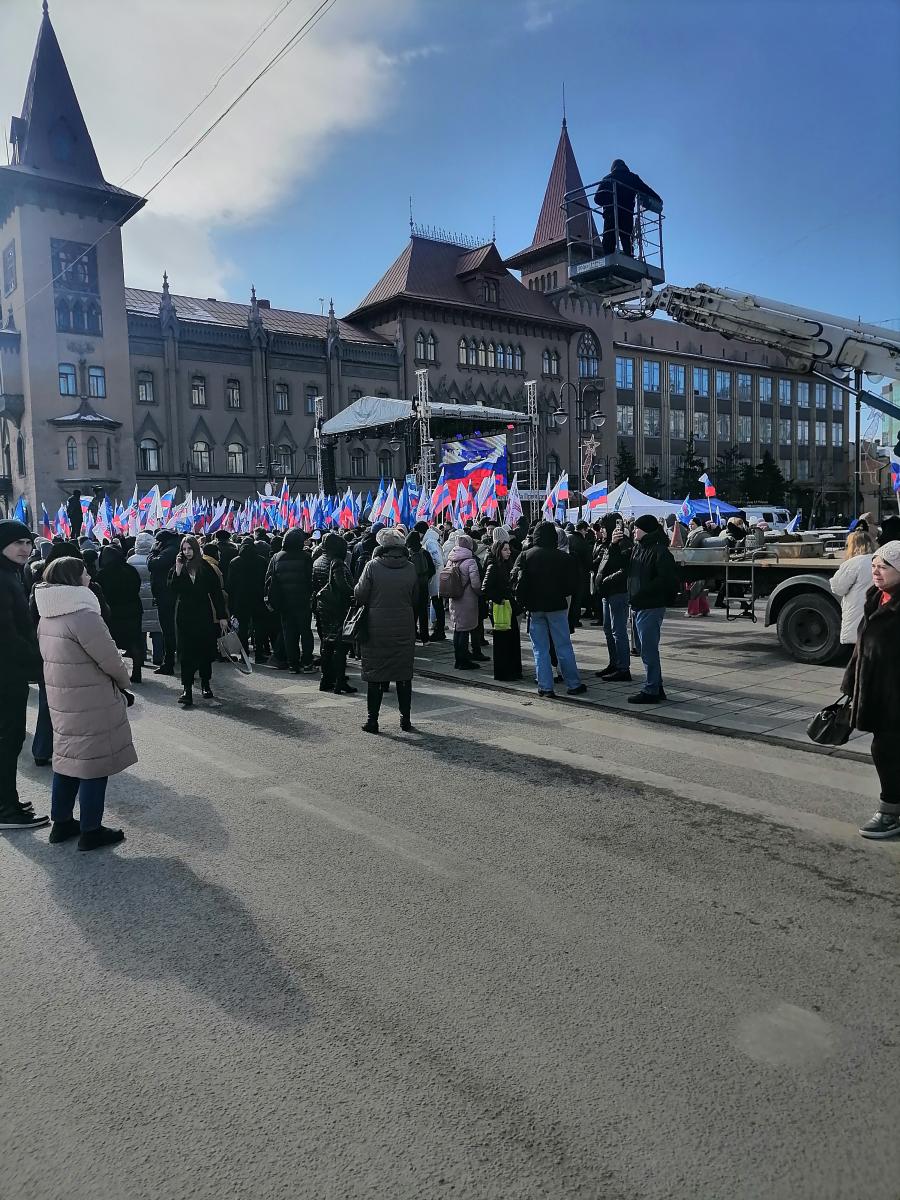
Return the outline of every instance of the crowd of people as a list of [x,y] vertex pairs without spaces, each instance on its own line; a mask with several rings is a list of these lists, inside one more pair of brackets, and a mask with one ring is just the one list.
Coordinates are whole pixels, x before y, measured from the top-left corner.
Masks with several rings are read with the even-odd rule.
[[[10,683],[0,698],[0,830],[47,824],[16,792],[17,760],[26,736],[25,720],[29,683],[38,684],[38,710],[32,752],[36,766],[52,766],[51,841],[78,836],[81,850],[110,844],[125,835],[102,825],[107,779],[136,761],[127,714],[148,665],[161,675],[180,673],[182,709],[193,708],[196,679],[203,699],[213,699],[213,668],[227,646],[220,639],[234,629],[245,654],[274,669],[319,675],[319,690],[353,695],[347,658],[359,658],[368,712],[362,731],[378,735],[383,696],[395,687],[402,731],[411,731],[415,644],[452,639],[454,669],[473,672],[490,662],[498,682],[523,679],[522,631],[528,632],[539,697],[553,699],[559,683],[572,698],[586,693],[570,635],[586,621],[604,630],[609,662],[596,674],[605,683],[631,683],[633,645],[641,657],[645,680],[628,702],[643,705],[666,701],[659,650],[666,608],[684,598],[671,548],[680,534],[647,514],[631,521],[611,512],[594,525],[522,520],[512,528],[487,520],[459,529],[419,522],[412,528],[380,525],[308,535],[298,527],[274,536],[261,529],[237,539],[223,531],[202,538],[165,529],[96,545],[89,539],[37,538],[17,520],[0,520],[0,662]],[[889,771],[888,734],[900,712],[900,689],[888,682],[884,656],[900,645],[900,527],[895,542],[888,520],[878,550],[864,527],[855,531],[833,585],[845,606],[845,633],[856,649],[844,682],[857,728],[874,732],[872,755],[883,786],[881,809],[861,831],[869,837],[900,835],[900,796]],[[725,535],[746,538],[750,531],[736,524]]]

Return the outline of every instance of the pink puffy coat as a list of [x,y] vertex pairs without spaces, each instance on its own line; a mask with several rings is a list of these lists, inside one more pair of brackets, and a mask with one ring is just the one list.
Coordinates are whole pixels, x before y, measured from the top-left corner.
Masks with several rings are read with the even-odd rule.
[[53,729],[53,771],[78,779],[94,779],[116,774],[137,762],[123,691],[130,687],[130,674],[101,616],[98,600],[88,587],[42,584],[35,587],[34,598],[40,618],[38,632],[47,697]]
[[478,565],[473,554],[472,541],[468,536],[460,535],[455,546],[447,558],[448,563],[458,565],[465,584],[465,588],[461,597],[449,599],[450,618],[452,630],[461,632],[473,630],[477,627],[479,619],[479,595],[481,591],[481,580]]

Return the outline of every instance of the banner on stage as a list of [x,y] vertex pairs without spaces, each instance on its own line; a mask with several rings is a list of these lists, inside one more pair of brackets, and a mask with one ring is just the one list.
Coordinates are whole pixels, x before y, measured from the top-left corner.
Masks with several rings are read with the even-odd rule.
[[476,491],[485,478],[492,474],[496,475],[496,492],[498,499],[506,496],[508,481],[508,455],[505,433],[483,437],[476,437],[443,443],[441,450],[441,467],[453,494],[463,483]]

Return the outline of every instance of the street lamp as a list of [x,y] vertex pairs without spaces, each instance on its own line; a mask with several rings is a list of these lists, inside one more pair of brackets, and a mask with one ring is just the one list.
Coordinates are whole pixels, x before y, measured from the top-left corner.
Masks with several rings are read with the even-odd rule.
[[[587,441],[583,438],[583,425],[586,399],[589,393],[594,392],[596,407],[587,418],[590,428],[599,432],[605,424],[606,418],[600,411],[600,403],[602,384],[590,380],[584,381],[580,380],[576,383],[568,379],[561,384],[559,394],[559,409],[553,414],[558,425],[564,425],[568,419],[568,409],[566,405],[566,398],[570,390],[574,394],[578,429],[578,442],[579,486],[583,487],[585,478],[591,469],[595,452],[600,444],[592,435]],[[585,456],[585,451],[588,447],[590,451],[589,462]]]
[[321,496],[324,491],[324,484],[322,458],[322,437],[321,428],[323,423],[324,407],[324,397],[318,394],[314,399],[314,413],[315,417],[314,432],[318,492]]

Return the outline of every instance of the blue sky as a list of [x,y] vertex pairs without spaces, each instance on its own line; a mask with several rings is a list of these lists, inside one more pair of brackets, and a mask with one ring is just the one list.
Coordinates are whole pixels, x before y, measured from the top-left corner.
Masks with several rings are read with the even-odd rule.
[[408,196],[418,221],[489,236],[494,215],[501,253],[529,244],[559,132],[564,77],[570,135],[585,180],[604,174],[612,156],[622,156],[665,197],[667,277],[683,283],[711,282],[874,321],[892,318],[900,329],[900,159],[897,154],[900,125],[900,4],[875,0],[731,0],[644,0],[639,4],[487,0],[446,3],[430,0],[415,9],[387,52],[412,59],[397,68],[396,95],[379,126],[335,139],[313,178],[259,222],[221,237],[223,251],[275,303],[318,311],[318,297],[333,294],[339,311],[351,310],[402,248],[408,235]]

